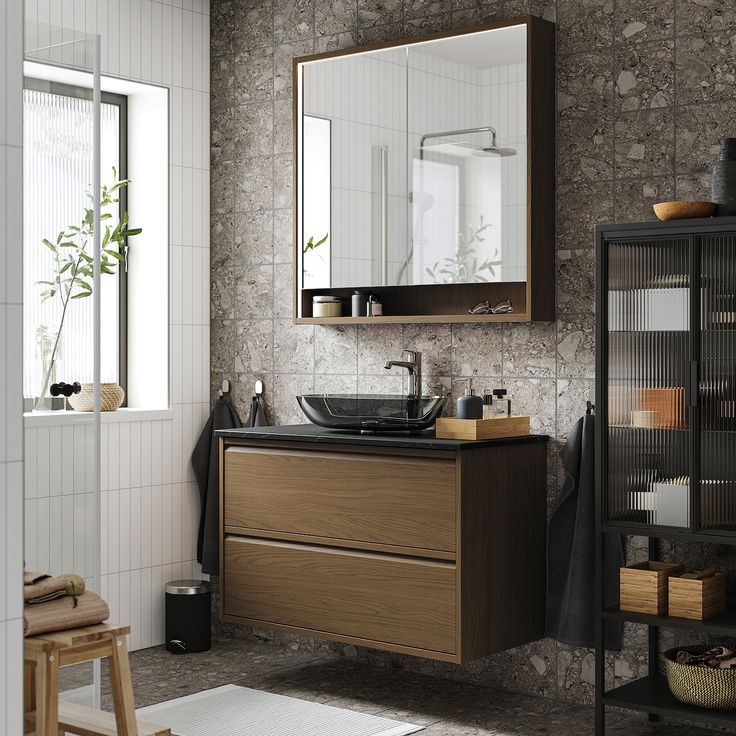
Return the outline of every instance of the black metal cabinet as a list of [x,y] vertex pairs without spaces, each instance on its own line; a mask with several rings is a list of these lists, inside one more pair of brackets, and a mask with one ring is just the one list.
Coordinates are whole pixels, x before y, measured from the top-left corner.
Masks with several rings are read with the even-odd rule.
[[[652,718],[662,715],[736,727],[736,715],[687,707],[674,700],[658,670],[658,630],[659,626],[686,628],[736,636],[736,613],[703,623],[631,614],[602,605],[603,534],[649,536],[650,558],[658,558],[658,538],[684,538],[694,541],[736,544],[736,218],[703,219],[599,226],[597,230],[597,360],[596,370],[597,456],[597,515],[598,603],[596,734],[603,736],[606,704],[648,712]],[[602,629],[605,618],[635,621],[649,625],[649,677],[605,692]]]

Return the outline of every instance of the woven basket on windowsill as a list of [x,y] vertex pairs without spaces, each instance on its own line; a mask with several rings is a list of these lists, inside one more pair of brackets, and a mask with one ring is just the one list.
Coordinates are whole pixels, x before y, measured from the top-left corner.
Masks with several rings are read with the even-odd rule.
[[726,669],[716,669],[676,663],[677,652],[684,651],[693,654],[701,654],[708,650],[707,646],[674,647],[664,653],[667,679],[670,690],[675,698],[684,703],[699,707],[718,710],[736,710],[736,670]]
[[[101,411],[107,412],[116,410],[121,406],[125,396],[124,390],[116,383],[100,383],[100,390]],[[73,409],[80,412],[89,412],[93,411],[93,383],[82,383],[80,393],[74,394],[68,398],[68,402]]]

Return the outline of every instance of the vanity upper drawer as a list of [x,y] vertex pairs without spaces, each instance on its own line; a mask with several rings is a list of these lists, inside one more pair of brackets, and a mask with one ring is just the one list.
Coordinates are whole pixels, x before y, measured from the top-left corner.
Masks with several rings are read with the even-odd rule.
[[223,613],[255,621],[296,627],[356,639],[363,639],[433,651],[455,653],[455,564],[451,563],[248,538],[226,537],[224,545]]
[[226,448],[224,462],[224,522],[227,526],[451,552],[455,550],[455,461],[373,454],[369,455],[277,450],[233,446]]

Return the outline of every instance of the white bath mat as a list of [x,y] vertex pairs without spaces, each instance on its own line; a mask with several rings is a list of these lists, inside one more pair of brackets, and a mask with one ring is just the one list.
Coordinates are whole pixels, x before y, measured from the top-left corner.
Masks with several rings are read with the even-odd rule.
[[421,731],[424,727],[262,691],[231,685],[227,685],[184,697],[138,709],[136,714],[144,721],[170,728],[173,736],[403,736]]

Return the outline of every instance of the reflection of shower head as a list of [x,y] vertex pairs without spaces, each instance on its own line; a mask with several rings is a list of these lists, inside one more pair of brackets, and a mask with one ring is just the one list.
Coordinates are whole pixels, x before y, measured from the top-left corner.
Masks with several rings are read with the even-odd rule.
[[[420,157],[423,157],[423,152],[428,148],[446,147],[451,146],[456,149],[464,149],[470,151],[470,155],[482,157],[490,157],[495,156],[504,157],[515,156],[517,152],[514,148],[498,147],[496,130],[490,126],[426,134],[420,138]],[[468,135],[474,133],[490,133],[490,144],[485,146],[472,143],[468,141],[463,141],[444,143],[442,142],[426,145],[427,140],[441,138],[447,138],[460,135]]]
[[417,190],[411,193],[411,201],[418,207],[419,211],[423,213],[429,211],[432,207],[434,203],[434,196],[427,192]]

